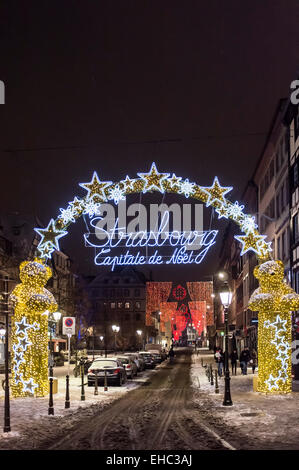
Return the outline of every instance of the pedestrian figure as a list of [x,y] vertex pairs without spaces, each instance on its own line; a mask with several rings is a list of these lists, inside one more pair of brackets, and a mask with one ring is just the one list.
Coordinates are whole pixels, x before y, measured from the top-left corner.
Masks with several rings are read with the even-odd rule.
[[248,363],[250,360],[250,353],[248,347],[245,347],[242,351],[240,355],[240,364],[242,372],[243,375],[247,375],[247,367]]
[[221,348],[219,348],[216,352],[214,358],[215,356],[215,360],[218,365],[218,373],[219,377],[223,377],[222,376],[224,361],[224,356],[223,352]]
[[172,346],[169,351],[169,355],[168,353],[169,357],[170,363],[173,363],[174,359],[174,351]]
[[232,369],[232,376],[235,371],[235,376],[236,374],[237,366],[238,354],[236,349],[234,349],[231,354],[230,356]]
[[251,353],[251,359],[250,361],[252,369],[252,373],[254,374],[256,366],[257,366],[257,354],[255,350],[253,349]]

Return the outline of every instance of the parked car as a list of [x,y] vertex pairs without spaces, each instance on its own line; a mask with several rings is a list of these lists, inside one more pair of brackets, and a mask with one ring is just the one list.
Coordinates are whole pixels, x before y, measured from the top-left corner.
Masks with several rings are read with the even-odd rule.
[[144,361],[142,357],[139,357],[137,353],[133,353],[129,352],[131,353],[125,353],[124,355],[131,358],[135,363],[137,367],[138,372],[144,371],[145,367]]
[[158,364],[162,362],[163,362],[163,360],[160,352],[156,351],[148,351],[153,357],[154,361]]
[[150,368],[152,369],[156,367],[156,363],[153,358],[152,354],[146,351],[141,351],[143,352],[139,352],[139,355],[144,359],[145,365],[146,368]]
[[133,359],[129,356],[125,355],[121,356],[117,356],[117,358],[122,364],[125,368],[127,376],[128,377],[132,379],[136,376],[137,376],[137,373],[138,369],[136,364]]
[[125,368],[118,358],[114,357],[107,358],[98,358],[94,361],[93,361],[88,370],[87,379],[88,377],[88,386],[94,386],[96,377],[95,371],[97,371],[98,385],[104,384],[105,378],[105,370],[106,372],[107,380],[107,384],[114,384],[120,386],[127,381],[127,377]]

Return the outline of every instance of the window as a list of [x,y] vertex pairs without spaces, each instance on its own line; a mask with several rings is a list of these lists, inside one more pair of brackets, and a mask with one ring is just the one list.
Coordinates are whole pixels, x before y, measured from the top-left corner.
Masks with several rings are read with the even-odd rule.
[[110,298],[116,297],[115,296],[115,291],[116,290],[112,289],[110,291]]
[[140,289],[138,289],[136,288],[134,292],[134,296],[137,297],[141,296],[140,295]]
[[298,214],[296,214],[293,218],[293,241],[295,244],[298,240],[299,235],[298,226]]
[[122,309],[123,305],[123,303],[122,302],[118,302],[117,305],[118,309]]
[[140,309],[141,307],[141,303],[140,302],[136,302],[135,305],[136,309]]
[[115,309],[116,305],[115,302],[111,302],[110,305],[111,309]]
[[130,302],[125,302],[125,309],[130,309]]
[[128,289],[124,289],[124,297],[130,297],[130,290]]
[[283,232],[282,237],[282,260],[284,260],[286,255],[285,249],[286,241],[286,232]]
[[141,315],[142,314],[138,313],[136,315],[136,321],[140,321],[141,317]]

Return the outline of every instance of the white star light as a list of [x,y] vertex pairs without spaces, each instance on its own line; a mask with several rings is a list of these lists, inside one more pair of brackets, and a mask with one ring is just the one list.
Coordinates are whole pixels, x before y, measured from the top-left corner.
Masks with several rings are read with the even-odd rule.
[[143,193],[146,193],[147,191],[156,190],[161,191],[159,192],[164,193],[165,191],[162,185],[162,182],[169,177],[169,173],[159,173],[157,169],[156,164],[153,162],[151,166],[150,171],[147,173],[137,173],[137,174],[145,183],[143,190]]
[[220,208],[216,208],[215,211],[218,215],[218,219],[224,218],[228,218],[229,214],[229,206],[222,204]]
[[126,180],[121,180],[120,183],[122,183],[125,189],[125,190],[129,189],[133,190],[134,188],[134,184],[136,180],[134,179],[132,179],[127,175],[125,179]]
[[22,322],[16,322],[17,329],[16,334],[19,335],[20,333],[24,333],[26,337],[27,335],[27,330],[34,327],[26,322],[26,318],[24,316],[21,321]]
[[264,382],[267,383],[268,387],[270,391],[273,389],[277,389],[278,387],[277,381],[279,380],[279,377],[276,377],[276,378],[271,375],[273,374],[270,374],[269,379]]
[[111,200],[113,199],[115,204],[118,204],[120,200],[125,200],[125,192],[121,189],[120,188],[118,184],[114,187],[116,188],[111,188],[109,191],[110,195],[109,196],[109,200]]
[[60,218],[63,220],[64,224],[67,224],[71,222],[75,222],[76,221],[74,216],[75,214],[72,207],[68,205],[67,209],[60,208],[60,211],[61,213],[59,217]]
[[180,182],[180,188],[178,192],[181,194],[184,194],[187,198],[191,195],[189,194],[193,194],[195,191],[194,189],[195,183],[191,183],[190,184],[189,179],[184,180],[186,181]]
[[236,220],[243,215],[243,213],[244,205],[239,205],[238,201],[237,200],[234,204],[229,206],[228,211],[229,216]]
[[23,384],[23,390],[24,392],[28,392],[32,394],[34,393],[34,389],[38,387],[38,385],[34,383],[32,378],[27,381],[21,381]]

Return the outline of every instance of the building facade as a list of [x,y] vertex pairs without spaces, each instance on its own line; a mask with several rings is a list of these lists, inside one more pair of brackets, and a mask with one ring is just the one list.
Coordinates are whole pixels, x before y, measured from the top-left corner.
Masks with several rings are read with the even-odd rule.
[[[89,344],[89,348],[101,349],[105,348],[111,350],[115,349],[119,350],[134,349],[142,349],[146,340],[145,321],[146,278],[142,273],[129,266],[127,266],[107,273],[96,276],[88,285],[89,296],[92,304],[93,315],[91,320],[92,332]],[[112,329],[112,325],[119,326],[119,333],[114,333]],[[142,332],[141,336],[137,332],[138,330]]]

